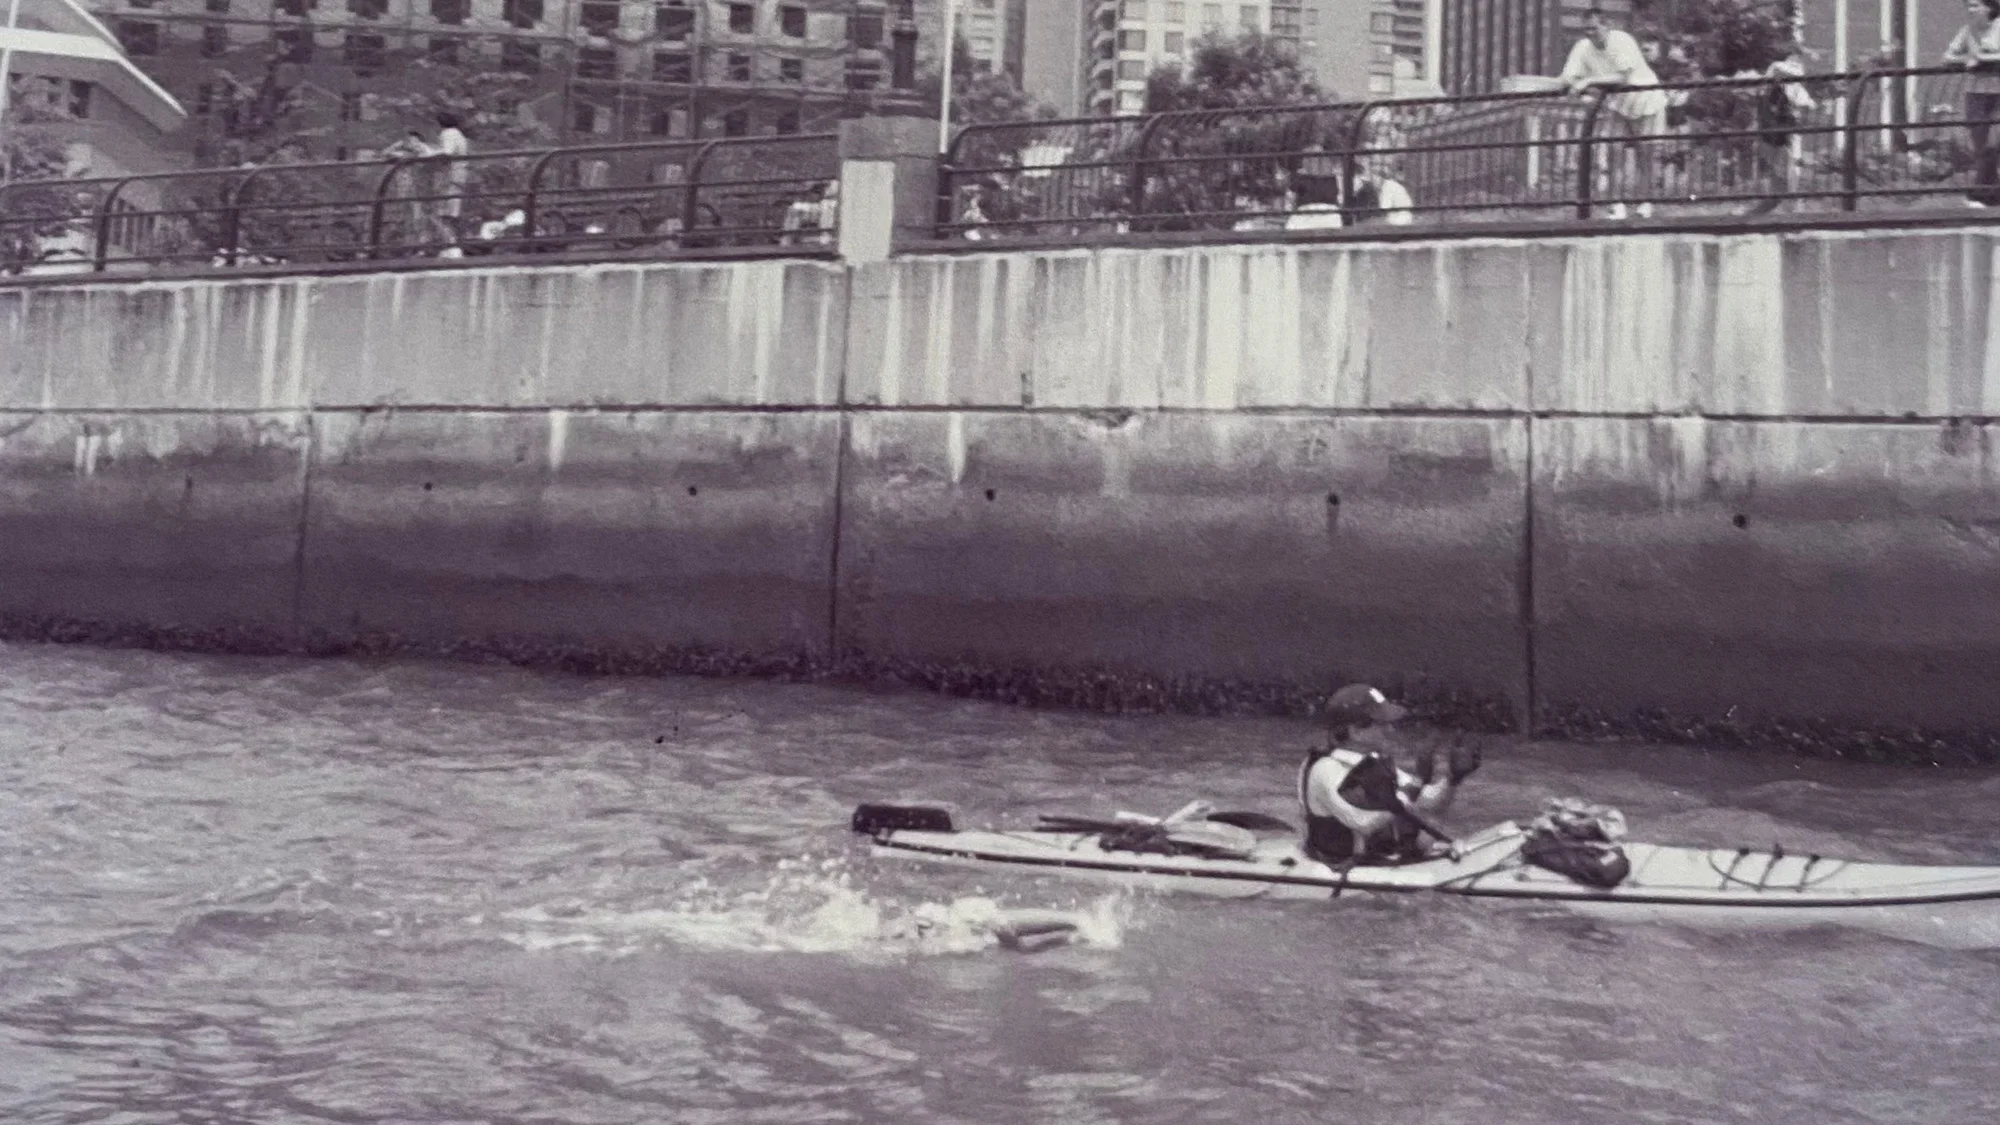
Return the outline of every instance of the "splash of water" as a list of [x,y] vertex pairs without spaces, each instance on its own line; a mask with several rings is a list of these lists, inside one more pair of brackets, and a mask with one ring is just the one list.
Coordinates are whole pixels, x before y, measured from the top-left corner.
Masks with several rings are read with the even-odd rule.
[[[635,910],[573,902],[538,905],[500,915],[507,940],[528,949],[573,948],[621,957],[665,944],[721,952],[781,952],[883,958],[972,954],[999,947],[1005,922],[1026,905],[972,894],[941,901],[909,900],[860,888],[842,858],[782,860],[765,883],[742,890],[700,879],[679,889],[665,905]],[[1072,944],[1101,949],[1118,949],[1133,918],[1132,902],[1122,894],[1108,893],[1079,905],[1059,909],[1063,920],[1074,926]],[[1048,908],[1029,908],[1038,916],[1053,913]]]

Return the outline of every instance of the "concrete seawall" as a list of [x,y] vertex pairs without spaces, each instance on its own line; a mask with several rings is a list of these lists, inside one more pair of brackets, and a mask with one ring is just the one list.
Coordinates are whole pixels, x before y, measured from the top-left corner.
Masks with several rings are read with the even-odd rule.
[[1345,677],[1384,680],[1459,721],[1632,730],[1945,760],[2000,751],[2000,502],[1987,419],[2000,415],[2000,349],[1992,342],[1993,235],[1874,233],[1026,253],[901,259],[855,267],[810,262],[635,266],[0,290],[0,616],[8,633],[250,647],[484,649],[590,667],[869,671],[1004,697],[1102,705],[1295,707]]

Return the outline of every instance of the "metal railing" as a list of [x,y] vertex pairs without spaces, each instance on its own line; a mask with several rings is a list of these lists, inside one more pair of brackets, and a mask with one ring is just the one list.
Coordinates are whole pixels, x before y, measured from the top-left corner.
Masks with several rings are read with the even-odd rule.
[[1348,228],[1364,224],[1488,225],[1645,216],[1690,223],[1779,210],[1830,215],[1892,207],[2000,204],[2000,128],[2000,74],[1954,67],[1677,82],[1646,90],[1600,89],[1578,96],[1565,91],[1177,112],[1140,116],[976,125],[959,131],[941,163],[935,233],[939,239],[1112,239],[1162,232],[1224,232]]
[[0,276],[81,272],[191,270],[259,265],[309,269],[322,264],[547,254],[600,257],[665,256],[686,253],[830,253],[837,223],[837,145],[834,133],[770,137],[613,144],[354,162],[283,164],[151,174],[114,179],[17,181],[0,186]]

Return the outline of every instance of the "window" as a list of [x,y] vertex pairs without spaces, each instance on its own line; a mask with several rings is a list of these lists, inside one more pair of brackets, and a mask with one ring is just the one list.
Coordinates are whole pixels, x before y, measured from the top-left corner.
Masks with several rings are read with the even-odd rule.
[[573,123],[575,133],[590,135],[604,135],[611,132],[613,121],[613,115],[607,108],[584,102],[579,102],[574,106]]
[[1119,62],[1117,68],[1117,78],[1122,81],[1143,81],[1147,74],[1147,67],[1144,61],[1136,60],[1125,60]]
[[367,73],[380,69],[386,61],[386,39],[382,34],[370,32],[348,31],[345,36],[343,47],[344,62],[358,72]]
[[753,76],[751,55],[743,53],[732,53],[728,56],[727,65],[727,74],[728,80],[736,82],[748,82],[752,80]]
[[501,66],[503,70],[516,73],[535,74],[540,72],[540,49],[539,44],[510,40],[502,42],[501,59]]
[[722,134],[727,137],[739,137],[748,135],[750,131],[750,115],[747,108],[738,108],[729,111],[722,116]]
[[278,28],[274,35],[274,40],[279,49],[280,58],[284,61],[302,63],[310,61],[313,56],[315,43],[310,28]]
[[440,65],[457,66],[460,60],[460,40],[450,37],[431,37],[427,44],[427,53],[430,60]]
[[448,25],[462,25],[468,20],[470,12],[470,0],[430,0],[429,9],[433,18],[438,22]]
[[338,119],[342,122],[351,122],[360,120],[362,95],[359,91],[347,91],[340,95],[339,115]]
[[653,58],[652,75],[654,81],[683,84],[692,82],[692,57],[688,53],[662,51],[655,54]]
[[800,111],[795,107],[789,107],[778,112],[774,122],[774,132],[778,134],[796,134],[802,131],[802,119]]
[[1164,20],[1171,24],[1180,24],[1185,22],[1185,3],[1176,1],[1164,4]]
[[620,7],[618,3],[599,0],[587,0],[579,6],[579,23],[586,32],[599,36],[608,36],[618,29],[620,21]]
[[741,34],[752,34],[755,29],[755,9],[753,5],[742,3],[729,4],[728,19],[728,27],[731,32]]
[[648,104],[647,132],[654,136],[678,137],[685,134],[686,110],[662,99],[654,99]]
[[[508,24],[519,29],[532,29],[538,27],[544,16],[544,0],[503,0],[503,17]],[[537,68],[540,61],[537,56]]]
[[804,79],[804,65],[802,59],[794,58],[785,58],[780,60],[779,70],[781,80],[788,83],[802,83]]
[[792,38],[805,38],[807,33],[807,13],[803,7],[787,6],[780,9],[780,23],[782,34]]
[[656,7],[656,30],[662,38],[672,41],[685,41],[692,35],[695,21],[695,12],[690,8],[676,4]]
[[1163,50],[1166,54],[1177,56],[1183,52],[1184,46],[1184,34],[1179,32],[1168,32],[1164,34]]
[[1144,95],[1142,91],[1127,90],[1119,92],[1118,99],[1118,108],[1121,113],[1136,113],[1141,112],[1145,109]]
[[154,22],[125,20],[119,23],[116,36],[128,55],[135,57],[145,57],[158,55],[160,43],[160,26]]
[[853,46],[864,49],[873,49],[881,44],[884,32],[884,13],[880,11],[857,11],[850,19],[850,39]]
[[222,24],[207,24],[202,29],[201,54],[206,57],[213,58],[226,54],[230,47],[229,28]]
[[1220,4],[1214,3],[1203,4],[1203,23],[1206,28],[1214,29],[1220,27],[1222,23],[1222,8]]
[[205,0],[204,8],[206,12],[213,14],[228,14],[230,10],[230,0]]
[[611,79],[616,77],[617,65],[617,55],[615,49],[608,47],[583,47],[578,51],[576,71],[578,77],[585,79]]
[[346,0],[346,10],[357,18],[365,20],[372,19],[378,19],[385,15],[388,5],[386,0]]
[[1123,31],[1119,32],[1118,44],[1119,50],[1133,52],[1144,52],[1146,44],[1146,33],[1142,31]]
[[1146,18],[1147,10],[1146,0],[1123,0],[1120,11],[1122,18],[1126,20],[1137,20],[1142,21]]
[[91,115],[93,88],[92,84],[86,81],[70,80],[68,84],[68,99],[67,110],[70,116],[77,119],[88,119]]
[[1393,45],[1386,43],[1377,43],[1372,46],[1376,62],[1391,62],[1394,57],[1394,50]]
[[316,5],[314,0],[276,0],[275,7],[277,11],[298,18],[304,18]]
[[1239,8],[1240,25],[1243,31],[1252,32],[1260,31],[1262,25],[1262,12],[1258,7],[1244,5]]
[[879,84],[881,76],[881,66],[877,59],[851,57],[847,60],[846,73],[846,86],[851,91],[865,91],[874,89]]

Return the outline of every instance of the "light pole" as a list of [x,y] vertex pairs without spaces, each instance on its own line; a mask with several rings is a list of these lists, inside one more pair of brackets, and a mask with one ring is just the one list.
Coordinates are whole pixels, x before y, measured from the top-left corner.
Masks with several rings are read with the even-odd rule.
[[954,69],[956,50],[956,0],[944,0],[944,27],[942,49],[943,53],[940,125],[938,150],[941,154],[949,149],[952,112]]

